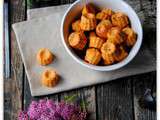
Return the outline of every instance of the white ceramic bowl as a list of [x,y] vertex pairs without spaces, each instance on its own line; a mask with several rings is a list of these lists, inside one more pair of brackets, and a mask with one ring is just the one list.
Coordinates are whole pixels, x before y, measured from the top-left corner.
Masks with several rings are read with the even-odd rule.
[[[121,68],[127,64],[135,57],[139,50],[142,42],[142,38],[143,34],[142,31],[142,27],[139,19],[137,15],[133,9],[125,2],[122,0],[84,0],[78,0],[72,4],[68,9],[65,14],[62,21],[61,28],[61,37],[64,45],[67,51],[72,58],[80,64],[91,69],[101,71],[109,71]],[[79,16],[84,5],[88,3],[91,3],[97,7],[101,8],[110,8],[114,11],[120,11],[125,13],[129,18],[131,22],[131,26],[133,29],[137,34],[137,40],[135,44],[131,50],[128,56],[122,61],[118,63],[112,65],[106,66],[98,66],[87,63],[76,55],[73,50],[72,50],[68,44],[68,41],[67,41],[69,33],[69,29],[71,24],[76,18],[78,16]]]

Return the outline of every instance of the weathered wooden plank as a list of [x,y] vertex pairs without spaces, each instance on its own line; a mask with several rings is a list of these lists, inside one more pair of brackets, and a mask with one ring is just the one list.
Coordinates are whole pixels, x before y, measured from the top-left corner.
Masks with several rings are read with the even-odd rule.
[[134,88],[133,86],[134,100],[134,104],[135,116],[135,120],[156,120],[156,112],[154,111],[152,111],[148,109],[144,109],[140,107],[139,102],[138,102],[141,97],[143,97],[144,93],[146,89],[150,89],[154,92],[156,93],[156,72],[150,72],[152,73],[145,74],[138,76],[133,77],[133,84]]
[[[11,102],[11,94],[10,93],[6,92],[6,90],[4,89],[5,90],[5,93],[4,93],[4,118],[5,120],[10,120],[11,119],[11,106],[13,105],[11,104],[12,102]],[[7,82],[9,82],[8,80]],[[5,84],[7,84],[6,82]],[[9,83],[8,83],[9,84]],[[5,85],[6,86],[6,85]],[[9,88],[10,89],[10,88]]]
[[9,120],[14,119],[12,120],[16,120],[18,115],[18,112],[21,110],[22,106],[22,100],[21,102],[22,94],[21,95],[22,91],[23,90],[19,89],[15,74],[14,72],[11,77],[12,78],[8,78],[8,80],[5,80],[4,87],[4,119]]
[[143,25],[148,25],[146,26],[154,27],[155,29],[156,25],[156,0],[123,0],[125,1],[130,5],[131,5],[134,10],[135,10],[139,17]]
[[[5,111],[4,112],[4,116],[6,120],[10,120],[11,119],[16,120],[17,118],[18,113],[22,106],[21,97],[22,99],[22,92],[23,80],[22,82],[23,74],[23,65],[19,51],[17,43],[14,35],[12,31],[10,35],[11,35],[11,55],[11,78],[10,78],[4,82],[4,97],[5,95],[4,102],[4,107]],[[24,0],[11,0],[10,2],[9,0],[10,6],[9,10],[10,14],[10,26],[11,28],[11,24],[16,22],[21,21],[25,19],[25,11]]]
[[88,120],[97,120],[96,117],[96,98],[95,87],[87,87],[89,88],[84,88],[71,91],[62,93],[63,94],[59,94],[60,100],[64,100],[65,96],[68,96],[77,95],[77,98],[75,98],[79,100],[77,101],[84,101],[86,104],[87,102],[86,109],[87,110],[89,114],[88,115]]
[[133,113],[132,96],[132,90],[131,81],[128,76],[128,78],[125,78],[110,82],[103,85],[98,85],[97,88],[96,99],[97,97],[97,115],[98,119],[96,120],[133,120],[134,118]]
[[[11,28],[11,62],[13,71],[12,73],[14,72],[18,86],[17,86],[21,91],[23,86],[22,83],[23,85],[23,69],[24,69],[23,65],[23,61],[22,61],[18,45],[16,39],[15,35],[13,30]],[[17,22],[24,21],[26,18],[25,13],[26,15],[25,6],[25,0],[13,0],[15,1],[10,1],[10,28],[12,24]]]
[[[140,9],[136,9],[140,18],[142,22],[144,35],[143,43],[148,47],[155,58],[156,58],[156,0],[136,0],[133,2],[138,1],[139,1],[140,5]],[[151,111],[147,109],[141,109],[138,103],[139,98],[142,97],[146,89],[149,88],[155,92],[156,93],[155,87],[156,85],[156,76],[154,72],[152,73],[150,73],[139,76],[134,77],[133,80],[133,85],[134,105],[135,120],[155,120],[156,118],[156,113],[155,111]],[[155,60],[156,62],[156,59]]]
[[67,4],[75,2],[77,0],[60,0],[60,4]]
[[156,0],[125,0],[127,3],[131,5],[138,15],[141,21],[143,28],[144,35],[142,36],[144,37],[143,42],[144,40],[143,44],[147,45],[147,46],[153,54],[154,57],[156,57]]
[[142,13],[144,17],[143,27],[144,29],[144,40],[147,44],[148,47],[156,59],[156,0],[145,0],[143,1],[141,0],[141,10],[144,12]]
[[[11,34],[11,59],[12,69],[14,70],[11,70],[15,73],[16,81],[17,79],[19,89],[23,89],[21,88],[22,86],[23,70],[23,64],[20,53],[16,39],[15,35],[12,29]],[[10,19],[11,23],[10,21],[10,28],[12,24],[17,22],[25,20],[25,5],[24,7],[25,1],[23,0],[13,0],[15,1],[10,1],[10,17],[11,15]]]
[[11,66],[10,51],[11,53],[10,49],[10,45],[9,30],[9,21],[8,16],[9,16],[8,12],[9,14],[8,10],[9,12],[8,3],[6,0],[4,3],[4,15],[3,19],[4,23],[3,28],[4,26],[4,44],[3,42],[4,48],[4,74],[5,78],[7,78],[11,77]]
[[31,94],[30,90],[27,76],[25,74],[24,79],[24,84],[23,88],[24,86],[23,90],[24,88],[23,95],[23,99],[22,97],[23,105],[23,109],[26,110],[31,102],[32,100],[36,100],[36,98],[33,98],[31,95]]
[[48,1],[44,0],[41,0],[37,1],[39,0],[35,1],[31,0],[27,0],[27,7],[28,9],[37,8],[51,6],[60,5],[64,4],[73,3],[75,1],[77,0],[46,0]]
[[94,85],[93,87],[85,88],[84,88],[80,91],[81,97],[82,99],[88,103],[87,108],[87,112],[88,110],[89,115],[88,119],[91,120],[97,120],[96,111],[96,94],[95,90],[96,92]]
[[142,24],[149,26],[153,28],[156,28],[156,0],[140,0],[141,8],[141,12],[142,10],[145,18],[144,19],[144,23]]

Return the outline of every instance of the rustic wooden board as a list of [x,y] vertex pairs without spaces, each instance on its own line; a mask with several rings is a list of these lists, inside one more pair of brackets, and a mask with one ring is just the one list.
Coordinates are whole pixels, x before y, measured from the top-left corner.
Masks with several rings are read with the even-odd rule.
[[[156,112],[145,109],[140,108],[138,103],[138,99],[143,95],[146,88],[149,88],[156,92],[156,76],[155,72],[120,79],[110,82],[91,87],[84,88],[47,96],[35,97],[31,96],[28,82],[23,65],[16,40],[13,31],[11,32],[12,38],[11,36],[12,42],[12,69],[11,67],[12,73],[12,77],[5,81],[4,89],[5,91],[4,95],[5,97],[4,101],[5,109],[5,120],[16,120],[17,114],[20,109],[27,108],[31,100],[37,100],[41,98],[45,98],[46,97],[51,98],[57,101],[63,100],[66,95],[71,95],[78,94],[78,99],[85,100],[90,103],[87,109],[91,112],[89,120],[156,120]],[[155,53],[156,46],[156,0],[124,0],[131,4],[135,10],[138,14],[141,19],[143,25],[144,31],[144,39],[148,46],[152,51],[156,59],[156,51]],[[10,0],[11,24],[17,22],[25,20],[26,16],[26,4],[25,0]],[[71,3],[76,0],[56,0],[49,3],[51,5],[58,5],[62,4]],[[40,2],[38,7],[48,6],[48,3]],[[150,44],[154,42],[155,44]]]
[[15,74],[10,77],[12,78],[6,79],[5,80],[4,92],[5,90],[4,95],[4,119],[7,120],[12,120],[10,119],[16,120],[18,112],[19,112],[19,109],[20,111],[22,107],[21,96],[21,91],[22,90],[18,89],[17,81],[15,75]]
[[[156,0],[137,0],[135,1],[139,1],[140,5],[138,11],[136,8],[136,12],[137,10],[139,16],[143,16],[144,17],[140,17],[142,22],[144,35],[143,43],[149,48],[156,60]],[[134,100],[133,98],[134,108],[135,120],[156,120],[156,115],[155,111],[151,111],[147,109],[141,109],[138,103],[139,98],[142,97],[146,89],[150,89],[154,92],[156,92],[156,74],[157,73],[153,72],[151,73],[150,73],[138,76],[133,77],[132,81],[133,83],[133,92]],[[145,63],[145,60],[144,61]]]
[[97,110],[98,120],[133,120],[134,116],[133,115],[134,110],[133,112],[132,98],[133,100],[132,91],[132,87],[130,78],[129,77],[127,78],[119,79],[116,81],[114,81],[107,83],[106,84],[97,86],[97,97],[96,95],[97,101]]
[[[22,103],[21,101],[22,97],[23,81],[23,63],[21,59],[20,53],[18,47],[15,37],[12,30],[11,32],[10,30],[11,44],[11,64],[11,78],[5,79],[4,82],[4,97],[5,95],[4,102],[4,119],[9,120],[15,120],[17,119],[17,115],[19,111],[22,107]],[[10,6],[9,5],[10,17],[10,25],[13,23],[17,22],[22,21],[25,19],[25,7],[24,0],[11,0],[10,2],[9,0]],[[11,29],[11,26],[10,27]]]
[[150,72],[152,73],[145,74],[138,76],[136,76],[132,77],[133,86],[133,90],[134,100],[133,98],[134,108],[135,120],[156,120],[156,112],[148,109],[143,109],[140,107],[138,102],[140,97],[142,97],[142,96],[146,90],[146,89],[150,89],[153,91],[151,92],[156,92],[156,72]]

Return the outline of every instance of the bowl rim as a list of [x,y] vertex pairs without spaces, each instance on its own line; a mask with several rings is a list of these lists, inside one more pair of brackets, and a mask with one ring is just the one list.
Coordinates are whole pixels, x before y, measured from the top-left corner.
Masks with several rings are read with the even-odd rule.
[[[98,66],[90,64],[86,62],[77,56],[73,54],[69,47],[67,45],[65,41],[63,29],[64,27],[64,23],[66,22],[64,22],[67,16],[67,15],[73,6],[74,6],[80,2],[82,0],[78,0],[73,3],[72,3],[63,16],[61,24],[61,30],[60,30],[62,42],[66,50],[69,54],[75,61],[83,66],[93,70],[102,71],[112,71],[118,69],[119,69],[125,66],[134,59],[140,49],[142,43],[143,37],[143,32],[142,25],[138,16],[134,9],[126,2],[122,0],[121,0],[122,4],[129,8],[129,9],[133,11],[131,12],[137,17],[137,21],[139,25],[140,29],[140,33],[139,33],[140,35],[139,42],[137,41],[136,43],[138,43],[134,45],[134,52],[132,49],[126,58],[120,62],[117,63],[112,65],[104,66]],[[138,38],[136,39],[138,40]]]

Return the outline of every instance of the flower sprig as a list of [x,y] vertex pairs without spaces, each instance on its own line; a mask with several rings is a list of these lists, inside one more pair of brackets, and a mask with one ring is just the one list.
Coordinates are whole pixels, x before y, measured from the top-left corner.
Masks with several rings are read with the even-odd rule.
[[83,99],[80,103],[80,104],[75,103],[75,101],[77,97],[77,95],[73,95],[71,96],[65,96],[64,100],[60,102],[54,102],[53,100],[49,99],[41,99],[38,101],[32,101],[27,110],[28,111],[21,111],[19,114],[18,120],[86,120],[87,116],[86,105],[87,105],[85,101]]

